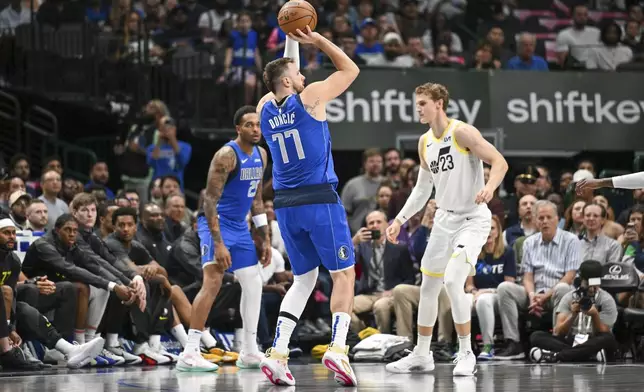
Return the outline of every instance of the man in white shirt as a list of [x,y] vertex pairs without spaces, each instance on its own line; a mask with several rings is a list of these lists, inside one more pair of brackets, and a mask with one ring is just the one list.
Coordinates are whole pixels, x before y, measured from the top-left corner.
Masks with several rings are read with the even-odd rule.
[[591,49],[588,54],[588,58],[586,64],[586,69],[598,69],[606,71],[615,71],[620,64],[627,63],[631,61],[633,57],[633,53],[631,48],[621,43],[623,32],[617,23],[611,22],[603,27],[601,33],[601,40],[602,44],[598,47]]
[[600,45],[600,30],[592,26],[588,26],[588,6],[583,5],[576,5],[573,9],[573,25],[559,32],[556,39],[556,49],[558,60],[560,65],[565,65],[568,56],[571,56],[579,62],[585,64],[588,58],[589,50],[593,47]]
[[10,5],[3,9],[0,13],[0,36],[5,30],[9,29],[13,30],[18,26],[22,24],[27,24],[31,22],[31,11],[27,7],[23,7],[20,0],[11,0]]

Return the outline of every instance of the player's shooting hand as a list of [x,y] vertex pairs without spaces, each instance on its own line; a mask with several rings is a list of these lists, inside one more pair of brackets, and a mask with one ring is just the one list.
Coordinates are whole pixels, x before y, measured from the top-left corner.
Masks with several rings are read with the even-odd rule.
[[487,186],[480,190],[476,196],[475,201],[476,204],[488,203],[492,198],[494,192],[489,190]]
[[401,226],[398,220],[394,219],[392,223],[387,227],[386,232],[386,237],[389,242],[396,244],[398,243],[398,237],[400,232]]
[[600,185],[600,181],[595,179],[583,179],[576,183],[575,189],[577,194],[581,195],[583,191],[589,189],[587,190],[597,189],[601,187]]
[[39,290],[40,294],[45,295],[50,295],[54,293],[55,293],[56,289],[55,283],[51,281],[47,280],[47,276],[44,276],[39,278],[39,279],[36,283],[36,285]]
[[352,240],[353,243],[356,247],[359,243],[366,242],[370,240],[371,240],[371,231],[364,227],[363,227],[358,230],[358,231],[354,236]]
[[319,33],[313,32],[309,26],[307,25],[304,31],[297,29],[295,33],[290,33],[288,36],[292,39],[302,44],[315,44],[320,41],[322,37]]
[[219,242],[215,248],[215,256],[217,264],[223,268],[223,270],[228,270],[231,266],[231,257],[230,253],[226,247],[223,242]]

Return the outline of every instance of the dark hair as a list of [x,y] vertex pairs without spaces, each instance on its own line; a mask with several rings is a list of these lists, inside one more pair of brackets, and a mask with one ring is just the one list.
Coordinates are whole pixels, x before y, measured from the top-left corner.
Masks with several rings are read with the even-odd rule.
[[288,64],[295,63],[293,59],[288,57],[284,57],[272,61],[267,64],[264,70],[263,77],[265,83],[267,87],[271,92],[275,93],[278,80],[284,74],[288,67]]
[[134,219],[135,225],[138,221],[138,219],[136,209],[135,209],[131,207],[120,207],[113,213],[112,218],[112,224],[115,225],[119,216],[130,216]]
[[91,171],[99,164],[106,164],[104,165],[108,166],[106,161],[102,160],[100,160],[96,161],[96,162],[92,164],[90,171]]
[[102,185],[103,184],[91,183],[85,187],[85,192],[91,193],[95,191],[102,191],[106,193],[107,193],[106,186]]
[[606,209],[603,205],[596,203],[592,202],[585,205],[582,211],[582,212],[585,216],[585,212],[588,207],[592,206],[596,206],[600,208],[601,210],[601,216],[602,218],[606,218],[608,214]]
[[582,262],[579,268],[579,275],[582,280],[588,280],[592,278],[601,278],[603,275],[603,269],[602,265],[599,261],[591,260],[587,260]]
[[573,15],[577,8],[582,7],[586,8],[587,9],[589,8],[587,4],[582,2],[580,2],[572,6],[571,11],[571,12]]
[[98,207],[98,217],[101,218],[105,218],[108,214],[110,207],[115,207],[116,205],[114,201],[113,200],[109,200],[100,204]]
[[26,155],[22,153],[19,153],[15,154],[11,157],[9,166],[10,170],[13,170],[15,166],[19,161],[24,160],[30,165],[30,161],[27,155]]
[[59,156],[55,155],[47,157],[43,161],[43,168],[53,161],[57,161],[61,163],[62,166],[62,160]]
[[639,213],[643,215],[644,215],[644,205],[640,204],[637,204],[633,206],[629,214],[629,218],[633,213]]
[[[614,21],[610,21],[602,26],[601,31],[600,37],[602,42],[606,43],[606,37],[608,33],[611,28],[614,28],[617,33],[617,42],[621,42],[623,34],[621,27],[615,22]],[[595,165],[593,163],[593,169]],[[588,161],[592,163],[592,162],[588,160]]]
[[244,106],[243,106],[236,111],[234,115],[233,120],[235,126],[241,126],[241,123],[243,118],[246,114],[255,113],[256,113],[256,107],[248,105]]
[[126,195],[130,193],[133,193],[140,197],[140,195],[138,191],[133,189],[127,189],[121,192],[124,195]]
[[76,223],[75,219],[72,214],[66,213],[58,217],[55,222],[55,229],[58,230],[62,228],[65,224],[71,221],[72,222]]
[[70,206],[73,210],[77,210],[82,207],[88,206],[93,204],[97,206],[97,200],[95,196],[90,193],[84,192],[75,195],[71,202]]
[[399,158],[402,158],[402,154],[400,150],[399,149],[394,147],[389,147],[391,148],[388,148],[384,151],[383,156],[386,155],[391,152],[394,151],[397,153]]
[[170,174],[162,177],[160,182],[159,187],[162,188],[166,181],[171,180],[175,181],[180,187],[181,183],[181,182],[177,176]]
[[382,156],[380,149],[376,148],[369,148],[365,150],[364,151],[362,155],[362,159],[363,165],[368,159],[369,158],[375,156]]

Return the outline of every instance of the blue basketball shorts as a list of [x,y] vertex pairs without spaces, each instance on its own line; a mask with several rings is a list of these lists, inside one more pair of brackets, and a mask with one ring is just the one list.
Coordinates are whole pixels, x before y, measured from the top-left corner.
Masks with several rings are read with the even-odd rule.
[[[237,222],[230,222],[220,218],[219,222],[222,237],[224,244],[231,254],[232,264],[228,271],[233,272],[239,269],[252,266],[258,264],[258,258],[256,249],[251,237],[249,229],[247,225],[241,225]],[[203,268],[211,264],[216,264],[215,253],[215,249],[211,234],[206,217],[201,214],[197,220],[197,228],[201,249],[201,263]]]
[[352,267],[355,263],[355,256],[345,210],[341,204],[312,204],[278,208],[275,212],[294,275],[302,275],[316,268],[322,263],[330,272],[339,271]]

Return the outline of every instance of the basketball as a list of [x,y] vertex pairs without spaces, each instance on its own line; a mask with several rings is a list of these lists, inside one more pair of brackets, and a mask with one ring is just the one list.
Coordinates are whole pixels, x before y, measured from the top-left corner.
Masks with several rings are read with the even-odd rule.
[[297,0],[292,0],[285,3],[280,10],[278,16],[278,22],[282,31],[288,35],[290,33],[295,33],[298,28],[304,33],[307,25],[314,31],[318,20],[316,10],[307,1]]

